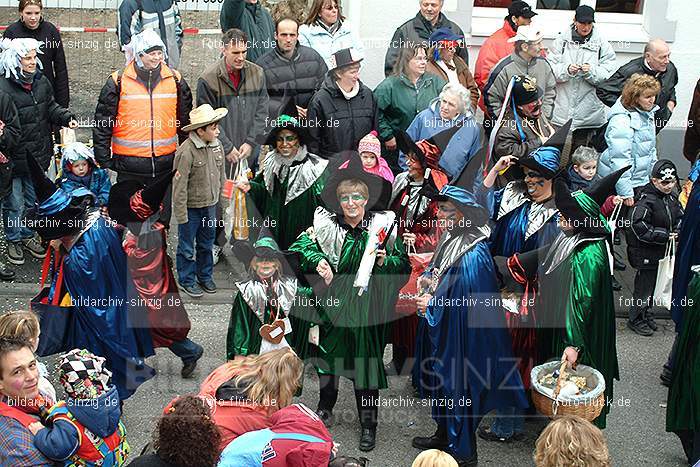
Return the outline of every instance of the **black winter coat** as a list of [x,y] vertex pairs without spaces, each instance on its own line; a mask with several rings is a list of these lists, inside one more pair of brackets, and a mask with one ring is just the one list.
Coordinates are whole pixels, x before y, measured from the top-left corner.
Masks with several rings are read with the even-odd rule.
[[21,133],[18,114],[17,110],[13,104],[11,98],[5,93],[0,92],[0,120],[4,125],[0,139],[0,151],[8,161],[4,162],[0,161],[0,199],[4,198],[11,190],[12,170],[13,163],[11,155],[19,140]]
[[14,163],[14,176],[28,176],[27,156],[31,154],[44,170],[48,169],[50,159],[53,155],[53,140],[51,132],[51,125],[68,126],[69,122],[76,118],[70,111],[60,106],[54,98],[53,90],[50,83],[40,70],[36,71],[31,91],[26,90],[18,80],[12,76],[8,78],[0,77],[0,91],[9,95],[18,113],[21,134],[18,143],[9,155]]
[[631,228],[626,229],[627,248],[630,265],[636,269],[654,269],[658,267],[659,260],[663,258],[670,233],[677,231],[683,214],[682,208],[676,194],[663,195],[651,182],[639,189],[635,197],[635,203],[631,213]]
[[298,45],[291,59],[286,58],[276,47],[259,58],[256,63],[263,68],[268,94],[270,99],[268,105],[270,119],[273,120],[277,118],[286,90],[287,96],[296,98],[296,105],[303,108],[307,108],[312,97],[323,81],[328,70],[324,60],[313,48]]
[[348,150],[356,150],[360,140],[378,126],[378,108],[377,103],[371,90],[360,82],[360,88],[358,94],[349,100],[345,98],[332,76],[328,75],[319,90],[312,99],[307,112],[309,134],[312,140],[309,146],[309,152],[327,159],[335,159],[340,152]]
[[672,114],[666,105],[670,101],[676,102],[676,98],[675,87],[678,82],[678,75],[677,70],[674,64],[670,62],[665,73],[660,73],[650,69],[644,64],[644,57],[639,57],[622,66],[609,78],[597,87],[596,92],[599,99],[608,107],[612,107],[621,95],[626,80],[635,73],[646,74],[655,77],[662,87],[655,103],[661,108],[655,113],[656,132],[660,132],[668,122]]
[[68,108],[70,99],[68,72],[62,39],[58,30],[53,24],[42,19],[39,24],[38,28],[34,30],[29,29],[20,21],[10,24],[5,32],[3,37],[11,39],[20,38],[33,38],[42,43],[41,51],[44,52],[36,55],[42,65],[42,71],[51,84],[54,91],[54,96],[57,103],[64,108]]

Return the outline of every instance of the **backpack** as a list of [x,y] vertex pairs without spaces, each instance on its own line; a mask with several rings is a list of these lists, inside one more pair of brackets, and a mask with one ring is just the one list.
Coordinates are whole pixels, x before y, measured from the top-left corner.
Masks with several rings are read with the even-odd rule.
[[326,443],[327,441],[311,435],[300,433],[275,433],[271,429],[267,428],[246,433],[236,438],[227,445],[226,448],[222,451],[218,467],[262,467],[264,462],[270,458],[275,456],[275,452],[271,449],[271,442],[276,439],[289,439],[312,443]]

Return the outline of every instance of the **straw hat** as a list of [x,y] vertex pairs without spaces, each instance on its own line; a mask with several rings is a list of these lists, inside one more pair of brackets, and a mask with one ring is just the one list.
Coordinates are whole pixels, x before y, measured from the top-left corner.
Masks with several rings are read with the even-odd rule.
[[215,110],[208,104],[204,104],[192,110],[189,114],[190,120],[190,124],[182,128],[182,131],[188,132],[214,123],[222,119],[227,115],[228,111],[226,108],[219,108]]

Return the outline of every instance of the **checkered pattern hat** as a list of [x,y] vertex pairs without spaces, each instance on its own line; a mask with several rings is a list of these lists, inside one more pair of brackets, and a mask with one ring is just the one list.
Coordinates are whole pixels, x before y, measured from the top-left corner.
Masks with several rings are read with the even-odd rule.
[[76,399],[92,399],[100,396],[108,389],[112,373],[105,366],[106,358],[97,356],[84,349],[74,349],[60,357],[58,366],[59,380],[64,389],[69,397]]

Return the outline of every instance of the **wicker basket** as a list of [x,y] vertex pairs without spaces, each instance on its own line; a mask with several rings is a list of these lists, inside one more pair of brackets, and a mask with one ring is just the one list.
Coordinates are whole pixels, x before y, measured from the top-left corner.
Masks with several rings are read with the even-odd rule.
[[[605,404],[605,382],[601,373],[590,367],[583,365],[578,365],[577,369],[572,373],[576,376],[585,376],[588,381],[588,386],[593,388],[588,394],[564,399],[558,396],[561,388],[561,377],[566,367],[566,361],[561,362],[553,361],[533,368],[531,373],[532,395],[533,403],[538,412],[550,418],[554,418],[564,415],[575,415],[591,421],[599,416]],[[549,394],[547,389],[542,386],[539,382],[540,377],[547,373],[551,373],[558,366],[560,374],[553,395]]]

